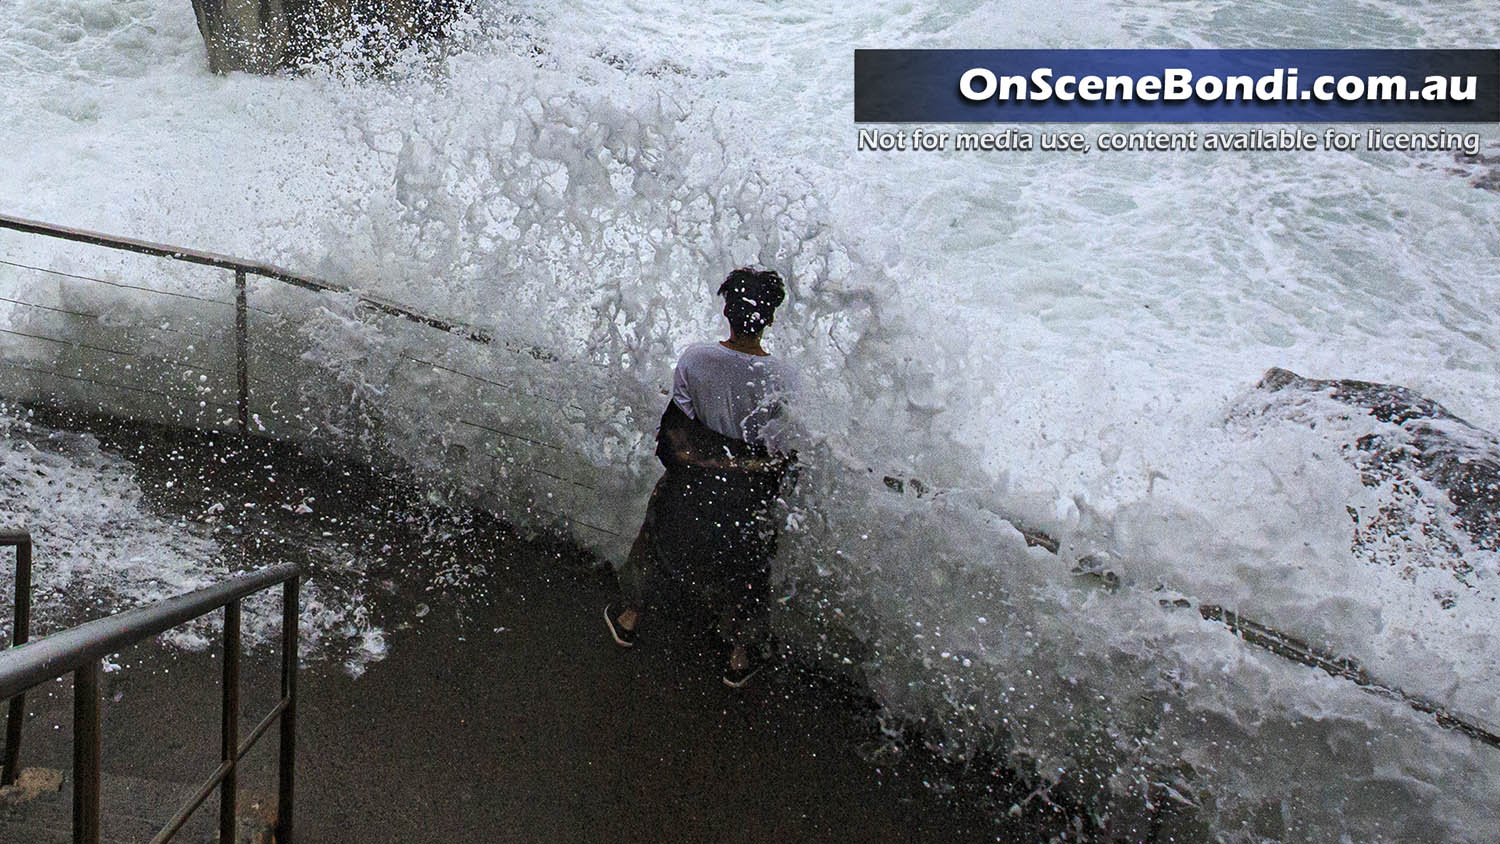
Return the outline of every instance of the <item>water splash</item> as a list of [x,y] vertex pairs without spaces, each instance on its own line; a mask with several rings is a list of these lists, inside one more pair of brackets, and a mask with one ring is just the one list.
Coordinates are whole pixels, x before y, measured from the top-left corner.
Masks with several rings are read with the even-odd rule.
[[[8,78],[19,118],[0,135],[28,155],[0,179],[0,196],[18,212],[270,259],[480,325],[504,341],[490,349],[363,318],[351,304],[257,286],[262,330],[292,362],[260,357],[267,424],[404,462],[525,523],[562,527],[609,556],[630,536],[655,470],[647,440],[677,348],[718,329],[710,289],[727,268],[752,261],[782,268],[792,290],[770,343],[807,370],[805,481],[791,501],[779,578],[795,602],[802,645],[859,664],[891,717],[932,724],[942,749],[959,757],[988,749],[1101,814],[1169,786],[1229,839],[1479,840],[1497,821],[1491,799],[1500,770],[1492,751],[1324,674],[1251,650],[1197,614],[1162,608],[1163,595],[1233,607],[1359,659],[1441,701],[1494,714],[1493,609],[1461,592],[1454,607],[1351,552],[1350,510],[1378,513],[1391,499],[1345,458],[1345,446],[1379,426],[1320,405],[1286,416],[1248,388],[1269,365],[1409,385],[1489,429],[1500,415],[1495,346],[1494,194],[1443,173],[1446,161],[1405,155],[856,156],[846,112],[850,43],[1013,43],[1013,20],[1045,46],[1322,46],[1357,32],[1362,47],[1441,44],[1498,26],[1481,7],[1232,8],[1207,2],[1123,8],[988,3],[948,9],[882,4],[848,16],[810,8],[708,4],[690,27],[613,3],[610,12],[518,6],[484,18],[445,55],[390,66],[382,79],[331,71],[286,80],[207,77],[183,13],[142,3],[98,32],[70,29],[98,5],[38,0],[23,7],[47,34],[41,39],[13,24],[0,43],[28,63]],[[1057,555],[1027,546],[1018,525],[1042,527],[1062,541]],[[78,293],[11,274],[3,278],[55,303]],[[602,22],[623,16],[640,26],[625,36]],[[1113,586],[1082,564],[1106,559]],[[1421,545],[1388,549],[1403,560],[1428,553]],[[894,493],[883,477],[922,480]],[[1440,507],[1414,516],[1437,525]]]

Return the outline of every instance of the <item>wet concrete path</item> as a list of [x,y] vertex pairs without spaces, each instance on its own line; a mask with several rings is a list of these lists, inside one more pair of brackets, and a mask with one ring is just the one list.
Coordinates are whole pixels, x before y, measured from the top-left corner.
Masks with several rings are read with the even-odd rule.
[[[440,608],[393,638],[388,656],[355,679],[337,665],[314,662],[301,673],[297,826],[301,842],[513,842],[967,841],[1016,840],[989,821],[982,803],[949,800],[924,786],[921,761],[879,766],[860,755],[873,739],[870,723],[850,701],[835,699],[789,666],[777,667],[740,692],[723,686],[699,638],[673,629],[624,652],[607,639],[599,609],[607,593],[596,585],[518,578],[490,610],[460,622]],[[121,655],[105,686],[104,755],[107,772],[149,780],[188,783],[205,777],[217,760],[219,663],[214,653],[186,653],[154,644]],[[24,762],[67,769],[71,699],[67,682],[33,695]],[[245,670],[244,732],[272,705],[276,681],[275,654],[258,650]],[[274,795],[274,730],[248,760],[241,801],[247,805]],[[130,809],[165,821],[171,806]]]
[[[869,757],[879,735],[868,704],[784,663],[740,691],[721,684],[717,648],[694,631],[663,623],[645,628],[636,649],[622,651],[608,637],[601,617],[612,579],[550,543],[524,541],[500,526],[468,533],[464,554],[488,554],[481,600],[446,599],[421,589],[423,562],[415,545],[395,545],[372,500],[405,493],[370,489],[365,501],[357,493],[371,479],[355,477],[334,496],[345,510],[338,529],[381,551],[382,564],[357,575],[375,581],[387,573],[395,579],[380,615],[388,630],[388,653],[355,678],[334,658],[310,660],[302,673],[296,822],[299,842],[514,842],[1034,841],[1042,830],[1032,821],[1003,821],[981,793],[943,794],[922,784],[942,774],[920,751],[878,760]],[[152,642],[121,655],[105,686],[104,765],[110,774],[195,784],[214,768],[218,744],[219,663],[213,651],[185,652]],[[66,769],[69,756],[69,685],[58,681],[32,695],[24,763]],[[140,460],[143,486],[175,490],[156,503],[172,511],[202,513],[201,502],[180,498],[184,484],[158,485],[161,475],[207,464],[193,449],[223,447],[208,440],[172,446],[173,461]],[[277,656],[270,644],[252,652],[244,669],[243,732],[247,733],[275,698]],[[246,761],[242,805],[264,802],[274,792],[274,729]],[[296,530],[277,528],[277,543],[260,543],[245,563],[294,557]],[[316,461],[301,469],[277,463],[279,478],[320,474]],[[261,451],[245,459],[260,467],[294,458]],[[264,525],[238,524],[228,533],[249,537],[267,535]],[[275,494],[251,483],[240,491],[247,498]],[[255,518],[288,518],[273,506]],[[362,509],[378,515],[363,522],[348,515]]]

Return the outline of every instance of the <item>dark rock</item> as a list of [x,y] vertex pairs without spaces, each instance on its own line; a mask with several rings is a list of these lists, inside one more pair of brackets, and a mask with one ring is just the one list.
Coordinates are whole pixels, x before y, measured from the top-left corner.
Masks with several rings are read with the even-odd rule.
[[287,20],[280,0],[192,0],[199,29],[204,38],[210,70],[218,74],[237,70],[263,74],[273,73],[286,65],[289,44]]
[[446,37],[454,21],[470,8],[470,0],[192,0],[200,31],[204,38],[210,69],[217,74],[238,71],[267,74],[290,70],[344,50],[352,50],[378,66],[381,60],[410,45]]
[[[1475,548],[1500,551],[1500,438],[1453,415],[1441,405],[1405,387],[1354,380],[1319,380],[1305,378],[1275,367],[1267,372],[1258,386],[1267,391],[1297,390],[1321,393],[1390,425],[1381,433],[1362,436],[1353,445],[1353,457],[1367,486],[1391,483],[1398,496],[1420,500],[1422,492],[1411,480],[1421,478],[1444,491],[1453,506],[1453,518]],[[1461,560],[1462,550],[1451,540],[1442,538],[1438,529],[1427,523],[1416,527]],[[1400,517],[1396,508],[1382,508],[1381,516],[1390,520],[1380,528],[1390,530]],[[1455,576],[1464,581],[1465,565],[1461,561],[1455,568]]]
[[1472,186],[1479,189],[1500,192],[1500,149],[1493,154],[1479,153],[1475,155],[1468,155],[1461,152],[1455,153],[1454,160],[1458,166],[1449,170],[1455,174],[1468,177]]

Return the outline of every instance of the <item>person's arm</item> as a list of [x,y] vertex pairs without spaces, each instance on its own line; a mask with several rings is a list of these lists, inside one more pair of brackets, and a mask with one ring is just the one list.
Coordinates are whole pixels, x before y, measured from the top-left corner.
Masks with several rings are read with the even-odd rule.
[[675,465],[709,469],[722,469],[710,445],[695,428],[705,428],[697,422],[689,380],[691,348],[683,353],[674,369],[672,390],[667,409],[663,414],[658,431],[658,456],[668,468]]
[[688,417],[674,400],[662,416],[659,437],[658,453],[663,462],[721,471],[762,472],[779,471],[786,461],[782,456],[770,454],[764,449],[739,440],[721,435],[699,422]]
[[681,357],[674,369],[671,402],[679,408],[687,419],[692,420],[697,416],[693,403],[691,390],[689,386],[689,359],[694,350],[690,347]]
[[[692,427],[704,427],[682,414],[680,408],[674,403],[669,408],[663,422],[658,441],[658,453],[666,462],[706,469],[725,469],[724,460],[714,453],[709,445],[703,442],[702,436],[695,436]],[[671,427],[666,420],[667,415],[682,415]]]

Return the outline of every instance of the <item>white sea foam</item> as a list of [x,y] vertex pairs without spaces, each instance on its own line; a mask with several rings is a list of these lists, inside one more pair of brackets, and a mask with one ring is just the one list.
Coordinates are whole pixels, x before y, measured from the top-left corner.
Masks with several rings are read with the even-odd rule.
[[[379,82],[320,72],[288,80],[208,76],[186,3],[9,0],[1,39],[6,148],[24,151],[0,176],[5,211],[265,258],[484,326],[504,340],[496,349],[435,341],[414,327],[360,320],[348,300],[315,303],[257,286],[260,307],[294,315],[282,335],[320,378],[280,388],[335,441],[374,447],[454,481],[521,521],[569,518],[580,540],[613,554],[633,526],[654,470],[647,441],[675,350],[717,329],[711,285],[728,267],[753,260],[787,270],[794,289],[770,342],[809,370],[807,471],[779,566],[784,588],[812,598],[813,627],[853,631],[865,640],[870,681],[893,716],[939,721],[955,754],[1003,734],[1017,764],[1048,777],[1139,792],[1147,780],[1170,782],[1230,839],[1480,840],[1499,824],[1500,754],[1399,705],[1245,645],[1191,610],[1164,611],[1162,596],[1219,604],[1361,661],[1379,678],[1477,718],[1500,722],[1495,560],[1462,548],[1477,575],[1463,586],[1416,540],[1389,549],[1414,567],[1371,564],[1352,550],[1355,513],[1377,513],[1395,493],[1365,486],[1342,446],[1380,424],[1316,400],[1291,408],[1248,390],[1267,367],[1407,384],[1486,429],[1500,426],[1500,359],[1491,334],[1500,282],[1495,252],[1497,196],[1448,175],[1444,156],[1387,154],[857,154],[848,113],[853,46],[1470,46],[1494,41],[1500,17],[1485,4],[1049,4],[869,5],[855,11],[711,2],[672,16],[626,2],[498,7],[435,62],[416,57]],[[5,239],[6,254],[89,273],[140,272],[63,249]],[[78,301],[81,285],[3,267],[3,284],[52,303]],[[547,468],[578,483],[552,486],[526,469],[537,453],[515,437],[559,446]],[[1012,522],[1044,527],[1064,542],[1059,557],[1026,547]],[[1121,579],[1112,592],[1069,570],[1090,554]],[[224,297],[224,279],[198,274],[152,281]],[[114,305],[121,325],[156,321],[170,304]],[[1440,492],[1428,489],[1419,521],[1451,523]],[[919,477],[930,492],[893,494],[880,479]],[[403,359],[410,355],[505,385],[471,382]]]
[[[3,405],[0,416],[0,525],[30,530],[34,545],[32,637],[53,633],[63,623],[76,623],[210,586],[234,572],[231,559],[201,522],[161,515],[146,504],[134,463],[101,448],[95,436],[30,423],[25,410]],[[356,673],[384,656],[383,635],[361,590],[329,586],[314,576],[303,583],[301,637],[303,658],[339,657]],[[245,600],[244,635],[250,646],[274,645],[279,641],[281,610],[279,595],[264,591]],[[217,624],[211,616],[167,632],[166,640],[192,651],[208,647],[215,641]],[[0,567],[0,591],[8,608],[14,588],[15,567],[8,558]],[[9,636],[9,611],[2,625]]]

